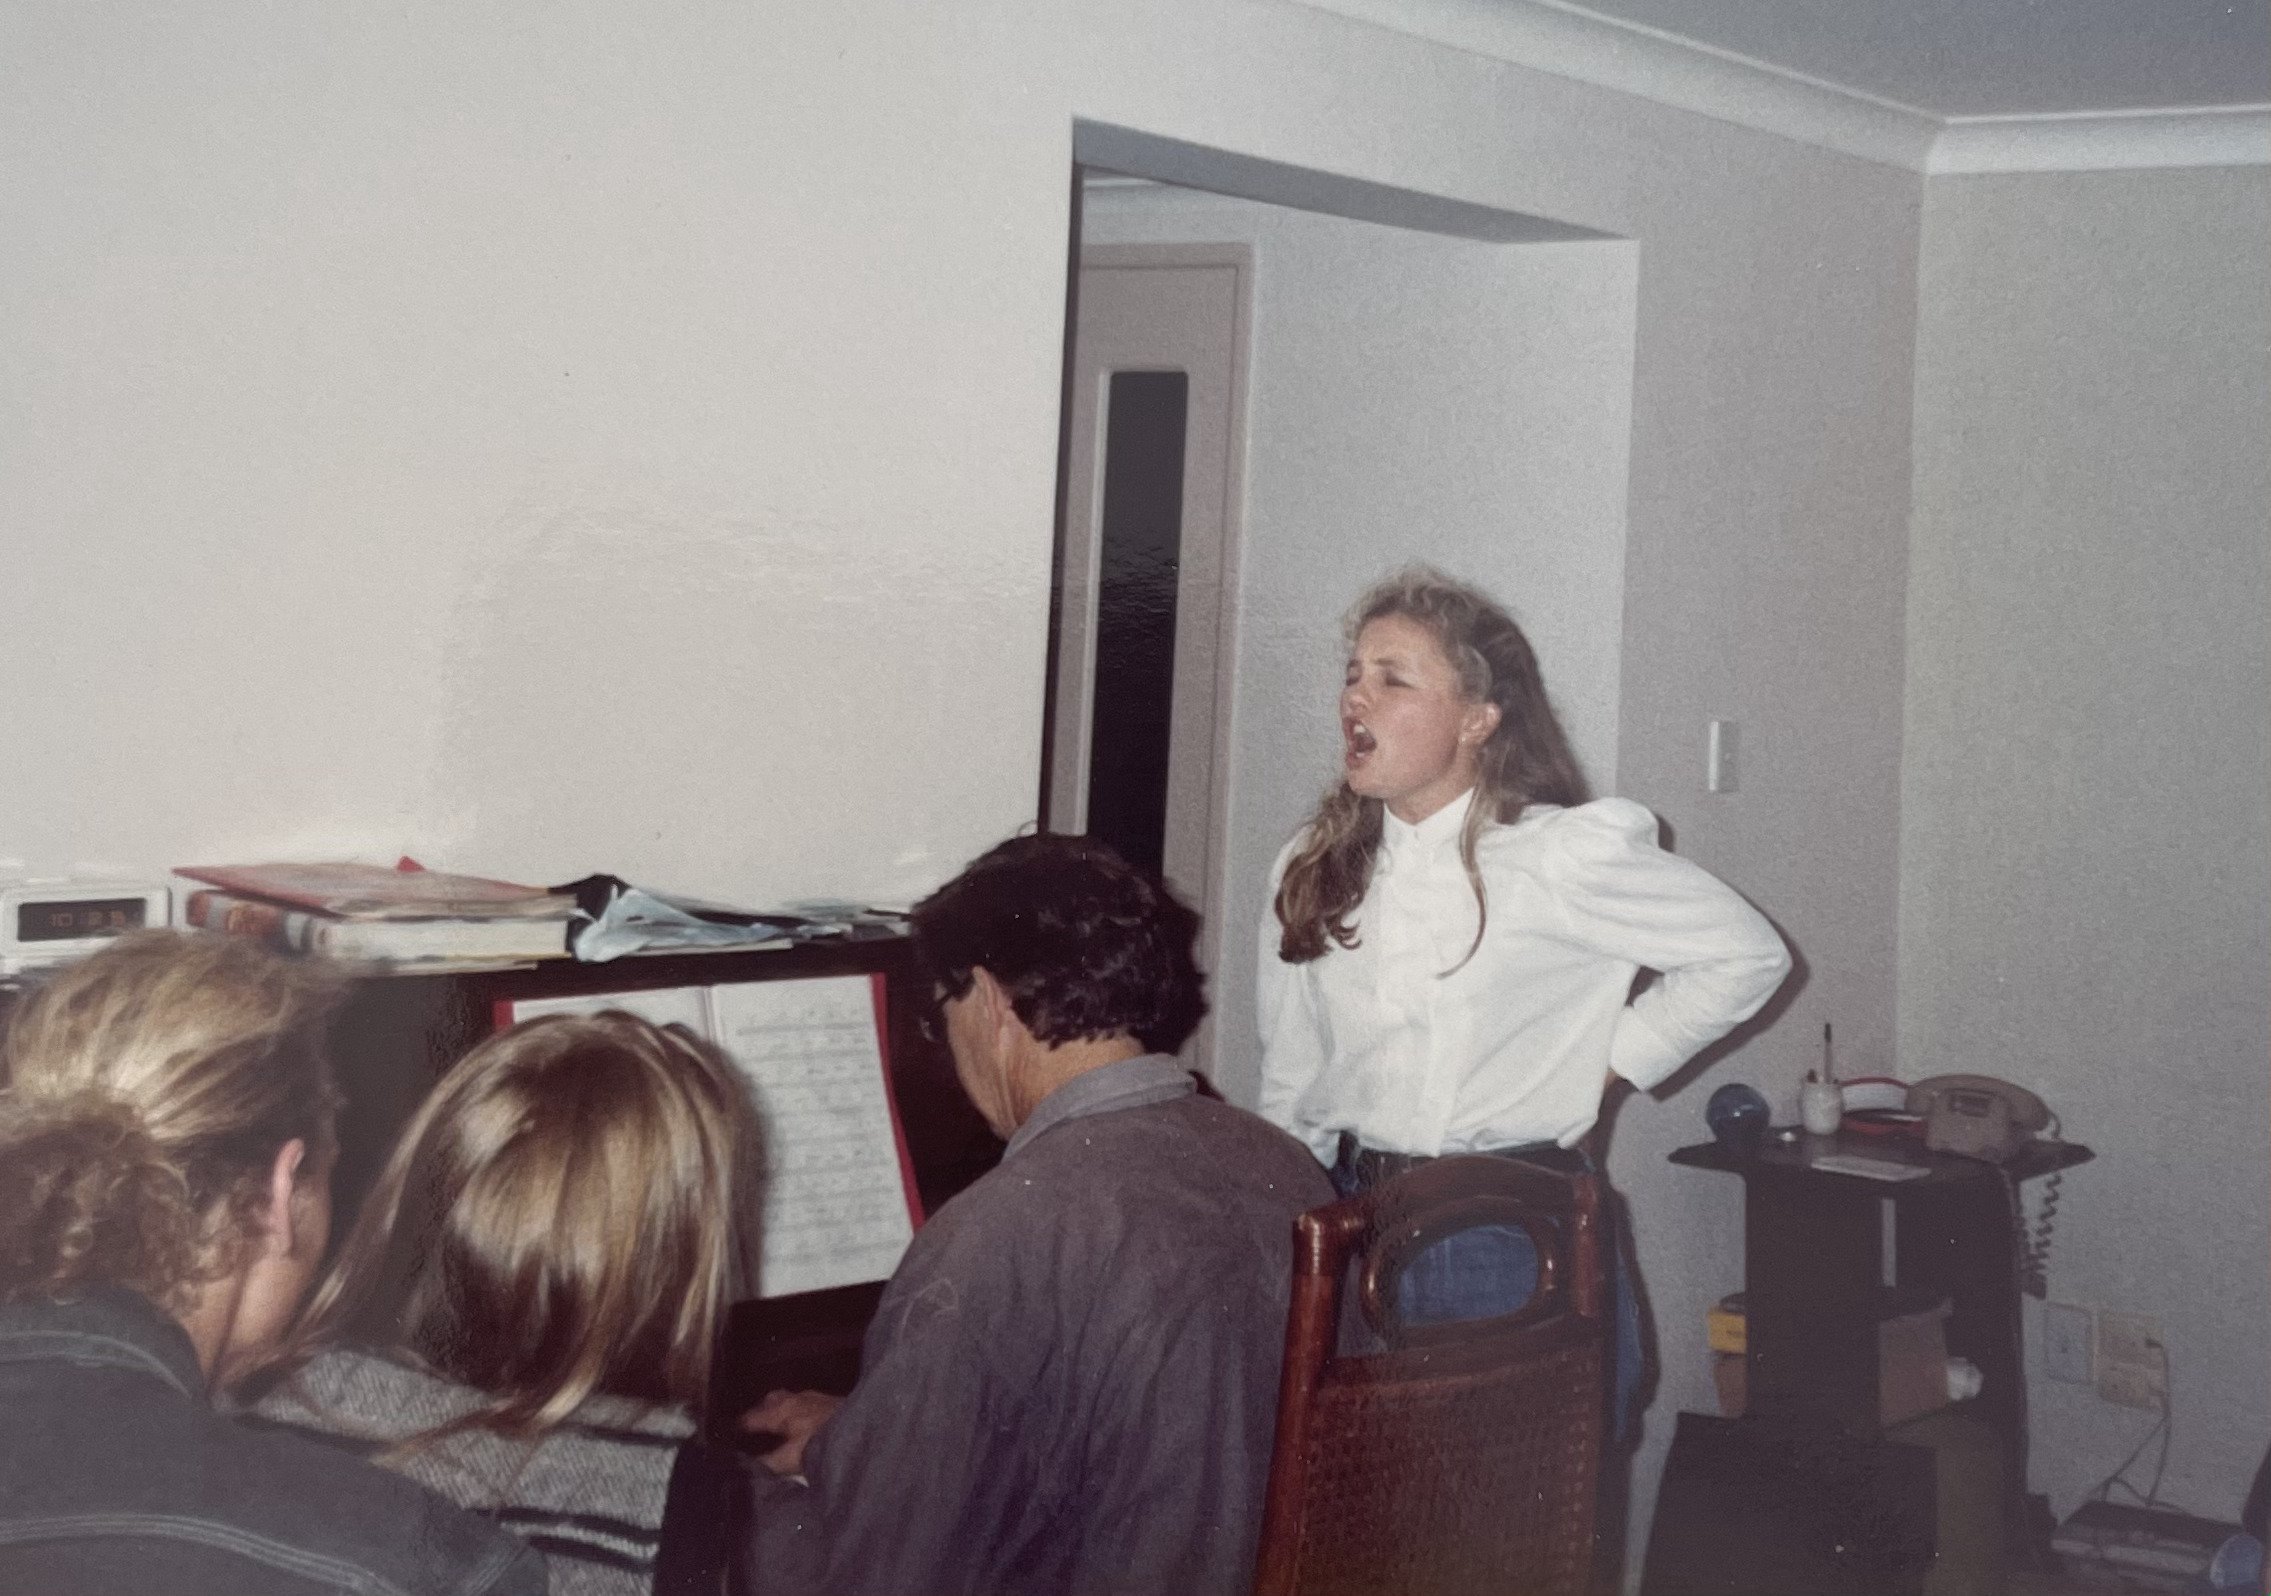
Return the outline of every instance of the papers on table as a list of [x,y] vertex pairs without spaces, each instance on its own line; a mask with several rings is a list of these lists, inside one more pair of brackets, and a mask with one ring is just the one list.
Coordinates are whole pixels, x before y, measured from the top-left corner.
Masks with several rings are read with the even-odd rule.
[[1906,1181],[1925,1177],[1931,1173],[1930,1168],[1861,1154],[1833,1152],[1812,1156],[1808,1164],[1814,1169],[1883,1181]]
[[577,913],[566,934],[569,951],[584,963],[606,962],[631,954],[773,949],[812,941],[859,940],[905,934],[904,912],[830,900],[802,902],[777,911],[757,912],[641,888],[614,876],[602,874],[585,877],[556,890],[572,896]]
[[611,877],[590,877],[573,885],[583,918],[568,934],[573,955],[584,962],[607,962],[628,954],[647,952],[754,950],[790,946],[794,919],[748,914],[650,892]]
[[911,1239],[918,1205],[888,1091],[879,1024],[881,976],[856,976],[739,983],[528,1000],[509,1005],[513,1021],[550,1013],[591,1013],[616,1007],[659,1024],[677,1023],[718,1046],[738,1066],[750,1087],[766,1134],[764,1189],[756,1295],[768,1298],[888,1278]]

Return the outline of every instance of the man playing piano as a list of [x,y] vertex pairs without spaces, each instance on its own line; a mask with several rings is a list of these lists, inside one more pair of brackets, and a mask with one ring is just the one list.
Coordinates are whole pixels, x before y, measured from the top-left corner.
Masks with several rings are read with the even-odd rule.
[[1119,1592],[1236,1593],[1249,1587],[1272,1438],[1295,1215],[1334,1198],[1317,1162],[1284,1132],[1205,1094],[1172,1055],[1204,1013],[1192,951],[1197,917],[1099,842],[1046,834],[1013,839],[984,855],[913,911],[917,956],[932,981],[961,1084],[1007,1145],[1000,1166],[942,1207],[918,1233],[886,1290],[864,1344],[861,1380],[848,1398],[774,1392],[744,1422],[784,1437],[750,1487],[734,1575],[743,1596],[925,1596]]

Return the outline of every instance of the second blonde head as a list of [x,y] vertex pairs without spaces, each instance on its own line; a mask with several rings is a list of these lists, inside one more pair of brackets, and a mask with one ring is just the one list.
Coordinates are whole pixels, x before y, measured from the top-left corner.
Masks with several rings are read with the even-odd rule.
[[706,1390],[714,1341],[737,1285],[736,1213],[748,1196],[756,1126],[733,1070],[712,1049],[681,1031],[612,1012],[536,1019],[487,1039],[446,1075],[413,1118],[314,1301],[301,1343],[349,1342],[407,1352],[438,1374],[493,1397],[479,1422],[508,1431],[541,1430],[598,1392],[699,1408]]

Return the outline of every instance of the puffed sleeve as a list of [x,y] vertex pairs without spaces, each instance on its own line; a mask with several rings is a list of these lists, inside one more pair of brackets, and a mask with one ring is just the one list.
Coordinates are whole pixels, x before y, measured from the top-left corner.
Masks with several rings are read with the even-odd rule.
[[1297,1121],[1298,1104],[1325,1068],[1328,1055],[1325,1027],[1302,967],[1286,963],[1278,954],[1282,928],[1271,906],[1287,865],[1300,839],[1299,835],[1282,848],[1271,870],[1269,895],[1260,922],[1257,980],[1257,1016],[1262,1052],[1258,1110],[1262,1117],[1303,1141],[1321,1162],[1330,1165],[1335,1155],[1336,1135]]
[[1699,867],[1658,847],[1656,819],[1644,807],[1623,799],[1605,799],[1567,810],[1556,819],[1544,860],[1544,875],[1560,912],[1565,934],[1581,945],[1659,972],[1661,977],[1620,1014],[1612,1039],[1609,1067],[1638,1087],[1652,1087],[1760,1008],[1779,986],[1790,968],[1789,953],[1773,927],[1733,890]]

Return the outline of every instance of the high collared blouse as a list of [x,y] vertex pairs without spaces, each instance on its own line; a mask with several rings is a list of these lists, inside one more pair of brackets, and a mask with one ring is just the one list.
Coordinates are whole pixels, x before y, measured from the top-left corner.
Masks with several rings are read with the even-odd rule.
[[[1609,1071],[1645,1089],[1761,1008],[1791,967],[1782,939],[1758,912],[1708,872],[1657,847],[1655,818],[1640,805],[1613,797],[1570,808],[1532,804],[1515,823],[1487,825],[1477,842],[1477,864],[1488,898],[1487,930],[1475,948],[1478,908],[1458,850],[1471,792],[1415,826],[1388,814],[1372,880],[1355,916],[1358,944],[1297,965],[1280,959],[1277,916],[1263,916],[1258,1009],[1264,1051],[1260,1111],[1330,1162],[1340,1131],[1382,1151],[1431,1155],[1541,1142],[1572,1145],[1594,1124]],[[1628,1004],[1636,972],[1645,968],[1661,975]],[[1300,837],[1282,849],[1272,873],[1273,894]]]

